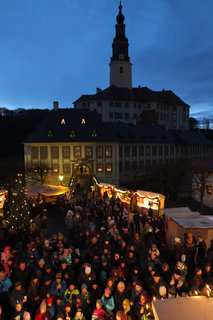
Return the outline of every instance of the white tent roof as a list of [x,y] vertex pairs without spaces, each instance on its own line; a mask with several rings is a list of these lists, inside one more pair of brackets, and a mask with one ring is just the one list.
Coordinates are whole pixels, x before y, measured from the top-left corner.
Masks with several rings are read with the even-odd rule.
[[189,209],[191,208],[185,207],[178,207],[176,208],[168,208],[163,210],[167,219],[170,218],[179,218],[183,219],[194,218],[200,217],[200,213],[198,212],[194,212]]
[[172,217],[172,220],[179,224],[179,225],[185,229],[196,229],[213,228],[213,220],[205,217],[206,216],[199,216],[199,217],[181,218]]
[[161,300],[157,300],[153,302],[153,309],[155,320],[191,320],[189,319],[198,320],[213,320],[213,298],[209,298],[204,296],[196,296],[194,297],[189,297],[177,298]]
[[54,196],[66,193],[67,192],[71,190],[67,187],[62,186],[48,185],[41,185],[39,186],[34,186],[26,189],[27,197],[32,197],[38,194],[40,194],[44,196]]

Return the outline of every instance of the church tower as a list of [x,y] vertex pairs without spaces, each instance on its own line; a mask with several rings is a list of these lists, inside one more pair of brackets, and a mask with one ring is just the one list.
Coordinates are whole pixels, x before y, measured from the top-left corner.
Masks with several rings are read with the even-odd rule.
[[125,34],[125,26],[124,21],[125,17],[122,13],[122,6],[120,1],[119,10],[119,14],[117,15],[116,34],[112,44],[113,52],[111,59],[110,68],[110,86],[115,85],[113,86],[132,89],[132,64],[128,55],[128,48],[129,44]]

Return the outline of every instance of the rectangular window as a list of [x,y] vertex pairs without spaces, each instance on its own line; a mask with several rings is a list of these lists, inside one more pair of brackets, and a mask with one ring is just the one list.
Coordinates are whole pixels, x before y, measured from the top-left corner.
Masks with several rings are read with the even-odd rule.
[[70,157],[70,147],[68,146],[63,146],[62,149],[63,158],[69,159]]
[[209,184],[207,187],[206,185],[206,193],[210,195],[212,194],[212,188]]
[[113,107],[113,102],[111,100],[109,103],[110,108],[111,107]]
[[81,158],[81,147],[79,146],[74,146],[74,157],[77,158]]
[[165,147],[165,155],[168,155],[168,149],[169,151],[167,144]]
[[105,165],[106,171],[107,172],[112,172],[112,164],[107,164]]
[[103,158],[103,147],[101,146],[97,146],[96,149],[96,154],[97,158]]
[[32,147],[31,149],[31,153],[32,159],[38,159],[38,147]]
[[171,146],[170,149],[170,155],[174,155],[174,146]]
[[63,172],[66,173],[70,173],[70,164],[64,164],[63,167]]
[[123,152],[122,147],[123,146],[119,146],[119,157],[122,157],[123,153],[122,150]]
[[163,148],[160,144],[159,149],[159,155],[162,156],[163,154]]
[[113,119],[113,112],[109,112],[109,118],[112,119]]
[[93,150],[92,146],[86,146],[85,149],[85,157],[88,158],[92,158],[93,156]]
[[56,174],[57,173],[59,173],[59,165],[52,165],[52,172]]
[[123,119],[123,117],[122,113],[119,113],[115,112],[115,119]]
[[51,158],[54,159],[58,159],[59,157],[59,147],[55,146],[52,146],[51,149]]
[[133,157],[137,157],[137,146],[133,145],[132,148],[132,155]]
[[138,108],[137,107],[137,104],[135,102],[134,104],[134,109]]
[[114,106],[117,107],[121,107],[121,103],[119,102],[115,102]]
[[129,103],[125,103],[125,108],[129,108]]
[[125,163],[125,170],[130,170],[130,163],[131,162],[127,161]]
[[105,156],[108,157],[112,157],[112,147],[110,146],[105,146]]
[[125,119],[128,120],[129,118],[129,114],[127,113],[125,113]]
[[144,146],[140,146],[139,149],[139,156],[143,157],[144,155]]
[[102,102],[100,101],[97,103],[98,107],[102,107]]
[[146,146],[146,156],[150,156],[150,146]]
[[104,171],[104,165],[102,164],[97,164],[97,172],[99,173]]
[[41,146],[40,149],[40,158],[43,159],[47,159],[48,157],[48,150],[47,146]]
[[157,147],[156,146],[152,146],[152,156],[156,156],[157,154]]
[[130,147],[129,146],[125,146],[124,153],[125,151],[125,157],[129,157],[130,155]]

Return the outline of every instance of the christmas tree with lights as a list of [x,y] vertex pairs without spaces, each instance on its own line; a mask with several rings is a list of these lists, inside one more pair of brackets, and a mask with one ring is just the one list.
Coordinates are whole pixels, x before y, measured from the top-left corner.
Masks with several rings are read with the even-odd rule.
[[7,218],[8,228],[11,230],[18,232],[26,232],[29,230],[29,226],[32,221],[31,218],[31,213],[30,208],[27,201],[25,190],[23,182],[23,175],[19,173],[14,183],[14,188],[12,192],[11,197],[8,214],[7,213]]

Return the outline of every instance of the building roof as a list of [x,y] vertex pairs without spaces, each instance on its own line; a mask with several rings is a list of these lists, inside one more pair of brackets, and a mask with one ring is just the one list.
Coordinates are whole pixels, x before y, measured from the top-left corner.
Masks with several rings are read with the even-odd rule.
[[180,105],[184,106],[189,107],[189,106],[170,90],[154,91],[146,87],[141,87],[129,89],[127,88],[121,88],[114,86],[109,87],[94,94],[88,95],[83,95],[73,103],[80,102],[98,100],[110,100],[131,101],[145,103],[157,102],[165,104]]
[[183,217],[179,218],[175,217],[170,217],[171,219],[183,228],[186,229],[213,229],[213,220],[210,219],[204,216],[192,217],[194,216],[187,218]]

